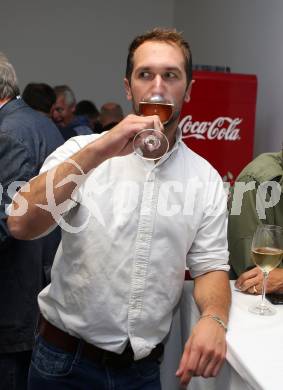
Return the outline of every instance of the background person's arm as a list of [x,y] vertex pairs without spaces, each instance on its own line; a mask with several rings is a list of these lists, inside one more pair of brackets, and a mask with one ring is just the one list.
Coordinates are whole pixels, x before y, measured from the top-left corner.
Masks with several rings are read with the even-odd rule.
[[[258,267],[254,267],[254,268],[241,274],[239,278],[236,281],[235,286],[242,291],[251,294],[262,294],[263,273]],[[283,293],[283,268],[276,268],[270,272],[268,277],[266,289],[266,293]]]
[[16,140],[7,133],[1,133],[0,136],[0,190],[0,251],[5,249],[13,240],[7,226],[7,219],[6,208],[12,203],[12,194],[9,195],[7,191],[11,185],[17,181],[27,182],[30,178],[36,174],[32,165],[32,160],[29,155],[26,147],[20,142]]
[[[243,195],[241,208],[240,206],[239,211],[236,215],[233,211],[239,209],[232,203],[238,201],[232,189],[231,195],[231,199],[229,203],[228,234],[229,254],[229,263],[237,276],[239,276],[249,268],[254,265],[251,258],[251,246],[254,233],[258,225],[262,223],[258,216],[256,208],[256,193],[258,185],[257,184],[255,189],[246,191]],[[249,178],[246,178],[245,183],[249,183]]]
[[[229,206],[228,235],[229,251],[230,253],[229,262],[235,272],[235,276],[239,278],[236,284],[237,287],[241,287],[245,291],[252,294],[256,293],[253,286],[256,286],[256,291],[261,292],[262,274],[256,269],[250,271],[255,265],[252,260],[251,251],[252,242],[254,233],[259,225],[266,224],[274,225],[275,224],[282,225],[282,202],[265,208],[264,212],[265,218],[260,220],[257,208],[257,194],[259,183],[255,181],[249,176],[244,176],[239,179],[245,184],[254,183],[255,189],[246,191],[243,195],[242,206],[241,204],[240,213],[235,214],[235,208],[233,204],[235,197],[235,191],[231,199]],[[268,292],[273,292],[281,288],[279,279],[282,271],[273,270],[270,276],[267,289]],[[267,203],[264,198],[263,200],[267,206],[270,199],[270,192],[267,191],[266,196]],[[262,196],[265,198],[265,194]]]

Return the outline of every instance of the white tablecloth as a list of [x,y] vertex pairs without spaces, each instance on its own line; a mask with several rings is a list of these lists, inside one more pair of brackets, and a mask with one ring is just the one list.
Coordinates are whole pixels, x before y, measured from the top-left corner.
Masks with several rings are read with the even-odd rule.
[[[217,378],[193,378],[188,389],[193,390],[279,390],[283,388],[283,306],[275,306],[278,311],[275,316],[265,317],[252,314],[248,312],[248,307],[261,297],[244,294],[235,290],[233,286],[235,282],[231,282],[232,294],[232,303],[230,315],[229,328],[227,334],[227,360]],[[192,297],[193,282],[185,282],[183,295],[179,306],[175,313],[171,331],[166,343],[164,359],[161,368],[162,390],[179,390],[179,381],[175,375],[185,342],[192,327],[199,317],[198,310]]]

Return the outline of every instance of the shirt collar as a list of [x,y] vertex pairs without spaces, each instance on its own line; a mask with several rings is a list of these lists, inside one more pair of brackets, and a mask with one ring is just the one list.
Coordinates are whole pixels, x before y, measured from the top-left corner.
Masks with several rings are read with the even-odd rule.
[[182,140],[182,132],[180,128],[178,127],[177,127],[175,140],[175,144],[173,146],[172,151],[178,148],[180,143]]
[[177,152],[177,151],[182,140],[182,132],[180,128],[178,127],[177,126],[175,137],[175,142],[171,150],[169,150],[155,165],[154,163],[153,169],[159,166],[164,162],[171,157],[173,153]]

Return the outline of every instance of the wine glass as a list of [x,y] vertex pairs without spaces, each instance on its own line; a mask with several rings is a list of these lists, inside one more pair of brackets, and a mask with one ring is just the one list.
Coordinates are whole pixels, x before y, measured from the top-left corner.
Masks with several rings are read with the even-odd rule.
[[251,313],[267,316],[274,315],[277,311],[267,303],[265,297],[267,280],[268,278],[269,272],[278,266],[282,260],[283,256],[283,228],[275,225],[264,225],[266,224],[258,226],[253,238],[252,245],[252,258],[257,267],[259,267],[263,273],[263,284],[261,301],[249,308]]
[[[169,147],[169,143],[168,139],[165,134],[161,131],[154,129],[145,129],[136,134],[133,141],[133,147],[136,154],[140,157],[147,160],[155,160],[159,159],[168,152]],[[158,115],[163,125],[167,124],[172,116],[174,104],[170,102],[160,95],[154,95],[149,97],[142,100],[139,104],[139,114],[143,116]]]

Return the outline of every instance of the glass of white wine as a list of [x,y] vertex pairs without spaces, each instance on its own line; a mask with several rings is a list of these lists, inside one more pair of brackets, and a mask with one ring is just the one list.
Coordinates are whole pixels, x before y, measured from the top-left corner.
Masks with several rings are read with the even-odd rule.
[[[154,129],[144,129],[138,133],[135,137],[133,141],[133,147],[136,154],[140,157],[147,160],[158,160],[168,152],[169,148],[169,142],[165,134],[161,131]],[[165,99],[160,95],[155,94],[155,95],[145,98],[139,103],[139,114],[143,116],[158,115],[163,125],[166,125],[172,116],[173,112],[174,104]]]
[[249,308],[250,313],[266,316],[274,315],[277,311],[267,303],[265,298],[267,279],[270,272],[280,264],[283,258],[283,228],[275,225],[267,225],[263,224],[258,226],[253,238],[252,245],[252,258],[257,267],[259,267],[263,273],[263,284],[261,301]]

